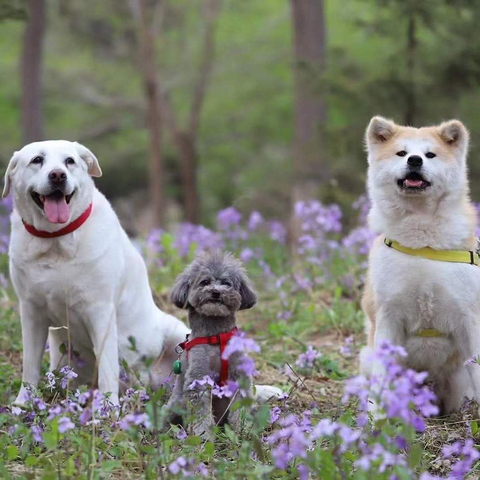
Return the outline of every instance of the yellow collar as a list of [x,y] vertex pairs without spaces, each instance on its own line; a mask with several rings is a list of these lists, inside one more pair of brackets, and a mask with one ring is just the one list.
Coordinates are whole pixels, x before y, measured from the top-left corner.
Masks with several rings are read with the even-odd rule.
[[474,265],[478,265],[479,261],[479,256],[475,251],[457,250],[438,250],[428,247],[417,249],[406,247],[400,244],[396,241],[385,238],[384,243],[389,247],[406,254],[444,262],[465,263]]

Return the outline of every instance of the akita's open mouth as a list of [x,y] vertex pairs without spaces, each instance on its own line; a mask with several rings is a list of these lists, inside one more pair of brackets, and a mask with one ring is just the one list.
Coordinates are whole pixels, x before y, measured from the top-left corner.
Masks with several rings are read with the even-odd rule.
[[70,215],[69,210],[69,204],[73,195],[74,195],[75,191],[68,195],[65,195],[62,191],[58,190],[48,195],[41,195],[34,191],[31,191],[31,196],[37,206],[42,210],[43,210],[48,220],[52,223],[66,223],[68,220]]
[[431,186],[431,183],[424,179],[419,173],[415,172],[411,172],[405,178],[397,180],[397,184],[403,191],[410,192],[415,192],[424,191],[426,188]]

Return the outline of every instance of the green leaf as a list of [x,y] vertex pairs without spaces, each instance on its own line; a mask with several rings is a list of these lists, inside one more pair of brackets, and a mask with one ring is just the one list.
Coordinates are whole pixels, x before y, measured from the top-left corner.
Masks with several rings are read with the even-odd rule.
[[198,436],[189,436],[185,441],[185,443],[186,445],[197,446],[201,444],[202,442],[201,438]]
[[204,451],[207,456],[207,457],[211,458],[214,454],[215,449],[214,444],[215,443],[208,441],[210,442],[206,442],[204,446]]
[[28,467],[34,466],[38,464],[38,458],[30,455],[31,456],[27,456],[25,460],[25,465]]
[[269,405],[265,404],[266,405],[261,405],[257,410],[256,414],[255,415],[255,424],[258,430],[262,431],[268,424],[270,419],[270,409]]
[[135,352],[137,351],[136,344],[136,340],[134,336],[130,336],[129,335],[128,340],[130,344],[129,349]]
[[67,460],[65,470],[66,475],[71,476],[75,473],[75,466],[74,461],[72,457],[69,457]]
[[424,450],[423,446],[419,443],[416,443],[411,446],[409,453],[409,463],[410,467],[414,468],[420,464]]
[[57,446],[58,440],[58,436],[56,432],[52,431],[50,432],[46,432],[43,434],[43,438],[45,446],[50,450],[54,450]]
[[478,423],[476,421],[472,421],[470,424],[470,425],[472,436],[475,436],[478,431],[479,427],[478,428]]
[[14,459],[18,457],[19,451],[18,447],[14,446],[15,445],[11,445],[7,447],[7,458],[9,461]]
[[108,460],[101,463],[101,470],[107,472],[117,469],[122,469],[122,465],[121,461],[117,460]]

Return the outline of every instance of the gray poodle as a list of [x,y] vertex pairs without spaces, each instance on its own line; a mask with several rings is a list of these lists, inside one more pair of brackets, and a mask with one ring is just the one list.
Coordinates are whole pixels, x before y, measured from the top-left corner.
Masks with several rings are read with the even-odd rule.
[[208,388],[199,384],[194,388],[189,387],[196,380],[200,380],[208,375],[218,382],[223,383],[227,380],[239,381],[243,377],[242,385],[251,386],[251,380],[238,367],[241,361],[242,354],[236,351],[229,357],[227,366],[222,362],[221,353],[229,337],[235,332],[236,326],[235,314],[239,310],[252,308],[256,303],[257,299],[242,264],[231,255],[220,252],[199,254],[195,259],[178,278],[171,293],[171,300],[177,307],[187,309],[191,332],[186,342],[180,346],[181,373],[178,375],[172,395],[164,410],[165,426],[170,423],[182,423],[181,412],[190,413],[194,421],[186,427],[193,434],[208,438],[214,425],[222,425],[227,422],[238,431],[240,420],[239,415],[240,409],[229,412],[229,407],[236,399],[212,396]]

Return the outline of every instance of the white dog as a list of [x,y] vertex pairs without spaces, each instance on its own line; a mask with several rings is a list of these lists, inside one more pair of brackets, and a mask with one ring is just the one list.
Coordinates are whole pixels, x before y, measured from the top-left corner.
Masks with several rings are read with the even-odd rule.
[[422,128],[401,127],[381,117],[375,117],[371,121],[366,133],[369,166],[368,185],[372,206],[370,217],[371,227],[380,234],[370,254],[369,269],[363,305],[367,318],[368,347],[361,354],[362,371],[381,374],[380,365],[368,363],[369,351],[385,340],[405,347],[408,354],[406,361],[408,367],[429,372],[439,399],[441,412],[447,413],[459,408],[465,395],[480,400],[480,366],[464,363],[471,357],[480,354],[480,270],[477,266],[475,230],[476,216],[469,198],[466,161],[469,134],[461,122],[453,120],[434,127]]
[[[175,346],[184,340],[189,330],[182,322],[158,309],[154,303],[149,285],[146,267],[141,256],[128,239],[108,201],[96,188],[92,178],[102,176],[97,159],[91,151],[76,142],[62,141],[47,141],[29,144],[12,156],[5,175],[4,197],[13,191],[14,203],[10,249],[10,273],[20,304],[23,346],[23,384],[36,384],[39,379],[42,358],[48,334],[51,370],[68,364],[68,357],[59,352],[62,343],[72,344],[82,361],[71,360],[71,364],[79,376],[75,383],[91,383],[94,373],[98,371],[98,388],[103,392],[111,392],[111,400],[118,404],[119,384],[119,360],[124,359],[130,366],[142,371],[145,379],[156,383],[171,372],[173,362],[176,358]],[[257,396],[261,401],[282,393],[274,387],[257,386]],[[158,358],[149,373],[144,370],[144,357]],[[23,385],[15,401],[24,404],[26,391]],[[135,339],[135,349],[131,348],[131,338]]]

